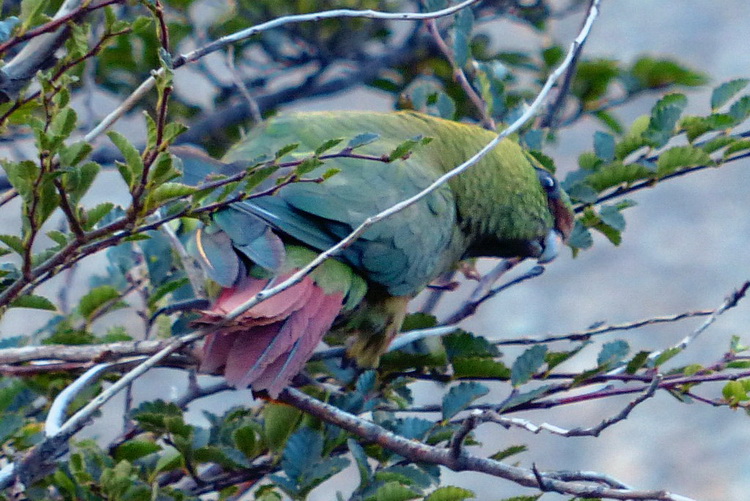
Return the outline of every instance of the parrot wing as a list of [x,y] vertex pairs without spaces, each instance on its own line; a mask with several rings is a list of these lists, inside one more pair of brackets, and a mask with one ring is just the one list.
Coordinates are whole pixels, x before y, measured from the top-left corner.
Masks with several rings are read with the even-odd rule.
[[[393,131],[381,126],[377,120],[364,120],[357,115],[354,123],[338,120],[332,121],[324,113],[305,120],[297,119],[294,115],[278,118],[244,141],[228,155],[228,159],[255,158],[263,154],[272,155],[283,146],[295,142],[301,144],[293,155],[303,158],[327,140],[337,136],[348,139],[365,132],[378,134],[381,138],[358,150],[357,154],[371,158],[331,158],[305,177],[314,178],[332,167],[340,172],[320,183],[299,182],[282,187],[276,195],[256,198],[233,205],[233,212],[242,213],[247,220],[258,218],[270,226],[315,249],[322,251],[334,245],[370,217],[414,195],[431,184],[442,173],[433,166],[442,161],[437,153],[429,151],[431,145],[417,146],[407,159],[385,162],[381,158],[402,142],[415,134],[414,130]],[[361,237],[340,254],[343,259],[361,271],[367,279],[384,286],[391,295],[410,295],[416,293],[458,258],[456,241],[462,237],[456,223],[455,201],[450,187],[445,185],[420,201],[369,228]],[[246,224],[223,227],[234,242],[242,238],[237,232],[248,232]]]

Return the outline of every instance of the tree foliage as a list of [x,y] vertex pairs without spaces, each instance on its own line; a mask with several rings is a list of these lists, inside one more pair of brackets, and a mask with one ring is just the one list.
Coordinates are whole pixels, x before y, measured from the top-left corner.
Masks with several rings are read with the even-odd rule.
[[[527,500],[553,490],[577,499],[678,499],[663,491],[636,491],[603,474],[540,471],[523,461],[524,444],[511,444],[489,456],[478,451],[475,430],[481,423],[575,436],[595,436],[621,421],[642,401],[665,392],[682,401],[746,410],[750,399],[748,348],[732,337],[722,359],[701,365],[673,361],[716,318],[743,298],[747,282],[718,308],[536,340],[509,339],[491,343],[483,332],[465,332],[457,324],[500,291],[541,273],[540,267],[501,286],[486,277],[443,326],[428,310],[409,315],[402,330],[423,334],[393,347],[377,369],[362,372],[341,365],[341,351],[334,346],[318,355],[279,401],[256,400],[219,413],[206,412],[204,425],[186,416],[188,404],[230,389],[195,375],[193,314],[171,308],[177,302],[204,298],[207,284],[185,250],[190,233],[215,210],[250,196],[268,176],[279,175],[275,189],[293,182],[326,180],[305,178],[312,168],[379,139],[366,131],[352,131],[352,138],[333,138],[291,163],[283,158],[299,146],[291,144],[271,158],[256,158],[244,173],[190,186],[179,181],[182,165],[169,149],[178,144],[198,144],[218,157],[248,124],[307,99],[369,86],[387,95],[394,106],[491,126],[514,123],[541,91],[543,83],[566,58],[568,40],[550,41],[549,20],[562,16],[585,17],[597,3],[574,1],[561,11],[557,2],[479,1],[440,18],[393,20],[378,15],[323,11],[345,7],[382,12],[433,12],[447,7],[447,2],[241,0],[219,6],[198,0],[74,1],[25,0],[5,3],[0,22],[0,116],[6,189],[0,197],[0,211],[15,223],[0,234],[0,312],[21,308],[47,311],[48,322],[39,330],[0,340],[0,438],[7,461],[0,473],[3,500],[22,494],[30,499],[196,499],[211,492],[230,500],[246,493],[255,500],[306,499],[314,489],[333,491],[342,470],[359,477],[354,487],[329,499],[455,501],[475,498],[472,490],[443,483],[440,467],[483,472],[532,489]],[[578,216],[569,244],[574,255],[591,247],[598,232],[616,246],[623,240],[631,194],[704,169],[720,167],[750,156],[748,78],[716,85],[703,114],[688,114],[689,88],[707,85],[708,77],[669,58],[650,55],[631,62],[588,57],[582,44],[534,119],[523,124],[516,136],[534,158],[554,172],[555,160],[544,152],[563,129],[590,118],[600,126],[575,166],[560,177]],[[127,410],[118,438],[106,443],[77,436],[88,420],[64,417],[82,409],[88,419],[98,410],[95,395],[113,396],[113,381],[146,363],[177,368],[187,374],[189,388],[180,398],[144,402]],[[519,411],[557,407],[630,393],[631,403],[596,426],[566,430],[518,418]],[[615,332],[692,316],[708,317],[704,325],[679,344],[651,351],[610,336]],[[491,23],[499,18],[528,27],[545,43],[543,50],[507,51]],[[92,273],[77,301],[42,285],[59,276],[73,277],[97,255],[104,254],[108,264]],[[618,108],[645,95],[654,100],[651,112],[626,124],[618,115]],[[91,204],[90,192],[108,190],[115,171],[126,198]],[[416,405],[414,393],[421,380],[440,385],[432,404]],[[408,140],[381,159],[392,162],[426,143],[428,138]],[[565,362],[598,349],[598,354],[579,371],[563,369]],[[132,123],[99,140],[111,118]],[[502,356],[506,345],[527,346],[513,360]],[[101,102],[117,102],[113,116],[99,110]],[[115,319],[102,331],[96,320]],[[128,317],[112,315],[120,309],[135,314]],[[722,381],[721,390],[702,385]],[[121,318],[142,319],[136,327]],[[126,375],[121,390],[129,393]]]

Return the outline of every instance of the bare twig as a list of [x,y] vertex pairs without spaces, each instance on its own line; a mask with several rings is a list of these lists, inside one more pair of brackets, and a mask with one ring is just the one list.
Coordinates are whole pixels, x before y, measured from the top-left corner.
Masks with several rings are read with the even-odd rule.
[[448,46],[443,39],[436,22],[435,19],[429,19],[426,23],[429,31],[440,50],[451,65],[453,69],[453,78],[461,87],[480,115],[483,126],[487,129],[494,131],[496,128],[495,122],[489,114],[487,108],[487,104],[476,92],[469,81],[463,69],[457,63],[452,50]]
[[736,306],[740,300],[744,298],[750,286],[750,281],[746,281],[736,290],[732,292],[716,310],[696,329],[684,338],[678,343],[672,347],[651,353],[648,357],[649,361],[653,361],[660,357],[664,352],[675,353],[680,352],[687,348],[696,338],[715,322],[718,317],[728,310]]
[[478,410],[474,410],[472,416],[478,415],[480,420],[496,423],[506,428],[519,427],[536,434],[544,430],[550,433],[566,437],[593,436],[598,436],[607,428],[626,419],[635,407],[653,396],[661,383],[663,376],[659,374],[653,378],[651,383],[637,398],[630,402],[618,413],[614,416],[605,419],[595,426],[587,428],[564,429],[557,426],[546,423],[540,425],[536,425],[525,419],[506,417],[498,414],[494,411],[490,410],[477,414]]
[[[483,292],[485,285],[487,284],[491,285],[490,280],[484,281],[484,276],[482,283],[479,284],[471,297],[443,322],[450,325],[456,324],[475,313],[478,308],[485,302],[494,297],[501,292],[524,281],[540,276],[544,271],[544,267],[538,264],[522,275],[506,283]],[[495,270],[506,270],[515,265],[516,260],[504,260]],[[494,280],[494,277],[489,278]]]
[[557,115],[565,103],[574,76],[575,76],[577,64],[586,41],[578,46],[573,58],[573,60],[566,73],[557,95],[552,103],[549,105],[547,113],[545,113],[540,122],[540,128],[556,127]]
[[233,81],[235,85],[247,103],[253,120],[257,124],[263,121],[260,109],[256,100],[250,93],[243,81],[242,77],[236,68],[234,62],[234,46],[230,45],[227,51],[226,61]]
[[589,339],[594,336],[612,333],[610,332],[633,330],[641,327],[659,324],[676,322],[684,319],[711,315],[715,310],[698,310],[677,314],[654,317],[637,321],[617,324],[609,324],[597,325],[586,330],[566,334],[535,338],[517,338],[493,341],[493,344],[500,346],[503,345],[523,345],[542,344],[560,341],[584,341]]

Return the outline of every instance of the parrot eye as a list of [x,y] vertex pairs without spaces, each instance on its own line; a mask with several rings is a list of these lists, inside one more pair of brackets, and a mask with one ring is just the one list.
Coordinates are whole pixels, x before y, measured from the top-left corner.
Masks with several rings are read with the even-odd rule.
[[553,176],[546,171],[541,169],[537,169],[537,173],[540,184],[548,195],[554,195],[558,192],[558,187],[557,182]]

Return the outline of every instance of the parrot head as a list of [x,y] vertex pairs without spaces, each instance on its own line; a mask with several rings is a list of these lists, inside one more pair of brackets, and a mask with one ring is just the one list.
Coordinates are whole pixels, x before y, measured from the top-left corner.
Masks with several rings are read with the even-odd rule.
[[553,175],[546,170],[536,167],[537,176],[547,198],[548,207],[555,226],[547,232],[544,237],[534,242],[532,246],[539,253],[535,256],[540,264],[544,264],[553,260],[557,255],[570,236],[575,222],[569,198]]

